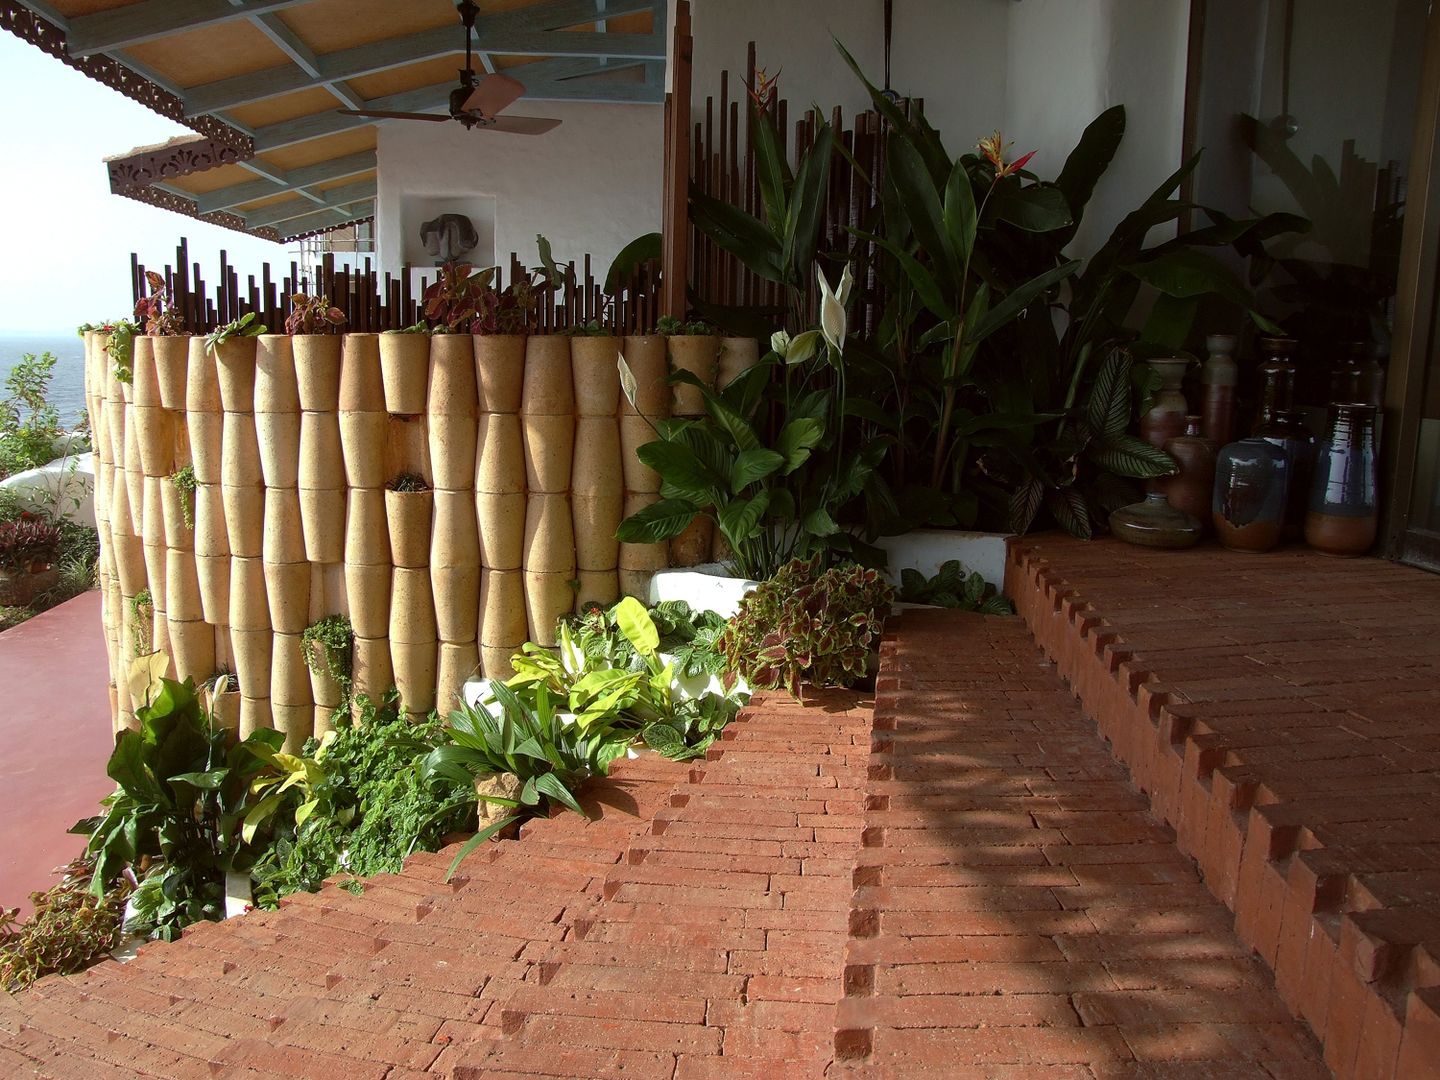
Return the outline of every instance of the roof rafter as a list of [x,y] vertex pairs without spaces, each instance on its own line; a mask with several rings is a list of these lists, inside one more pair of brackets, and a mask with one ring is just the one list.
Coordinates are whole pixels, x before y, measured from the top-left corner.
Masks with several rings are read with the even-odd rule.
[[[279,173],[278,180],[256,180],[230,186],[196,196],[197,207],[202,212],[211,212],[237,206],[289,190],[295,190],[304,194],[304,189],[312,185],[359,174],[376,168],[377,161],[374,149]],[[316,193],[323,202],[324,193]]]
[[374,200],[355,202],[344,208],[329,208],[285,221],[282,226],[271,226],[286,240],[308,233],[341,227],[374,217]]
[[[401,37],[345,49],[314,57],[316,74],[308,74],[302,67],[286,64],[193,87],[184,96],[187,116],[214,112],[308,88],[318,83],[348,79],[462,52],[465,44],[454,26],[438,27]],[[596,17],[597,0],[553,0],[533,7],[482,17],[476,21],[476,46],[483,60],[490,53],[522,54],[510,47],[514,35],[552,32]],[[604,0],[607,17],[655,10],[654,0]],[[572,33],[546,37],[547,46],[575,46]],[[657,37],[659,58],[664,58],[664,34],[613,36],[617,38]],[[538,55],[624,55],[620,53],[569,53],[551,48]],[[622,48],[625,43],[611,40],[611,44]]]
[[242,213],[248,225],[253,228],[266,226],[308,215],[319,209],[339,210],[361,200],[373,200],[376,195],[376,181],[371,179],[342,186],[320,193],[324,200],[319,206],[303,198],[289,200]]
[[295,6],[307,0],[143,0],[135,4],[72,18],[67,33],[67,48],[72,56],[82,56],[124,48],[170,35]]

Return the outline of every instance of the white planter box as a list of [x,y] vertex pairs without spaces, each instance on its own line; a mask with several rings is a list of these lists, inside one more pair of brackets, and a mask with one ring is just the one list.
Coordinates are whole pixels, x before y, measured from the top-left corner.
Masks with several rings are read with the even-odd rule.
[[651,606],[663,601],[684,600],[693,610],[714,612],[727,619],[735,615],[744,596],[757,587],[759,583],[748,579],[725,576],[721,564],[703,564],[689,569],[657,571],[652,577],[648,599]]
[[1010,534],[973,532],[954,530],[924,529],[897,536],[883,537],[876,541],[876,545],[887,552],[888,560],[887,578],[898,587],[901,573],[906,568],[914,569],[928,579],[934,576],[944,562],[954,559],[961,563],[966,573],[978,572],[987,582],[1003,590],[1006,554],[1006,540]]

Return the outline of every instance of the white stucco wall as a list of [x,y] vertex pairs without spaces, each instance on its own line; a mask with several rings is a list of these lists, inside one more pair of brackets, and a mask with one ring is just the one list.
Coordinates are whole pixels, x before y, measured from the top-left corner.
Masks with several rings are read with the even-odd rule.
[[602,278],[615,254],[637,235],[660,228],[660,192],[663,163],[663,108],[657,105],[610,105],[563,102],[521,102],[511,110],[516,114],[560,117],[562,126],[545,135],[532,137],[464,130],[458,124],[381,123],[378,144],[377,238],[381,268],[397,273],[402,264],[402,223],[405,198],[423,199],[426,216],[452,197],[461,204],[480,196],[494,198],[494,249],[497,261],[507,262],[512,250],[529,266],[538,263],[535,234],[547,235],[560,262],[590,254],[595,275]]

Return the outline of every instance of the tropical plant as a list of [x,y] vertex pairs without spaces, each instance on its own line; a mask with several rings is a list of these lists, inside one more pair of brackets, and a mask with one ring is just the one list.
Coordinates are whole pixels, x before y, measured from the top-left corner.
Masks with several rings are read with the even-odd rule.
[[16,520],[0,521],[0,570],[23,573],[48,567],[54,561],[62,539],[62,532],[58,525],[42,516],[24,511]]
[[198,484],[194,471],[193,465],[187,463],[170,476],[170,481],[179,492],[182,517],[186,528],[194,529],[194,502],[195,492]]
[[49,889],[31,893],[32,915],[20,922],[18,909],[0,909],[0,991],[16,993],[47,974],[73,974],[105,958],[118,941],[126,901],[134,886],[122,874],[105,894],[97,898],[90,890],[95,860],[83,854],[63,869],[61,881]]
[[[724,674],[724,661],[716,646],[728,620],[713,611],[692,609],[684,600],[669,600],[650,606],[647,613],[658,634],[658,651],[673,657],[678,676],[692,678],[705,674],[719,676]],[[569,624],[575,644],[590,662],[613,667],[639,667],[642,662],[634,646],[618,625],[618,604],[607,609],[604,605],[588,604],[580,615],[571,617]]]
[[1014,606],[977,572],[967,574],[959,560],[946,560],[936,574],[928,578],[915,569],[907,567],[902,570],[898,600],[905,602],[998,615],[1014,614]]
[[868,664],[878,643],[894,592],[877,570],[853,564],[824,568],[818,556],[807,560],[795,559],[745,597],[720,642],[731,670],[740,674],[755,690],[785,688],[800,701],[802,680],[816,686],[852,686],[867,676]]
[[47,464],[55,457],[55,445],[65,434],[58,410],[50,400],[50,388],[57,360],[53,354],[46,352],[38,355],[27,353],[12,365],[4,380],[5,397],[0,398],[0,479],[21,471]]
[[389,334],[414,334],[427,335],[431,333],[431,329],[428,323],[423,319],[411,325],[401,328],[386,330],[382,333]]
[[134,316],[148,336],[172,336],[184,333],[185,322],[182,315],[175,309],[173,298],[164,278],[154,271],[146,271],[145,278],[151,292],[137,301]]
[[140,329],[135,322],[122,318],[101,326],[100,330],[107,335],[105,350],[111,359],[113,376],[121,383],[133,383],[133,338]]
[[208,353],[214,353],[223,345],[234,339],[248,337],[257,337],[268,332],[268,328],[258,321],[258,314],[252,310],[219,327],[205,337],[205,348]]
[[313,296],[303,293],[296,293],[291,296],[291,311],[284,322],[284,332],[290,335],[310,335],[330,332],[337,329],[346,322],[347,318],[343,310],[330,304],[328,296]]
[[564,285],[568,276],[553,260],[550,243],[544,236],[536,235],[541,265],[518,276],[501,291],[494,288],[498,267],[476,268],[471,263],[452,261],[439,266],[435,282],[427,287],[422,297],[426,321],[434,333],[521,334],[533,331],[537,319],[539,302],[544,292]]

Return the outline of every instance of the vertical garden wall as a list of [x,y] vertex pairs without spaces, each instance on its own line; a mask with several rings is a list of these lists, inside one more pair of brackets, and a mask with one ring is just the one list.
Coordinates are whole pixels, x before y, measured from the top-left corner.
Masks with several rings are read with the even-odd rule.
[[[709,537],[680,537],[673,546],[619,544],[614,537],[620,519],[659,498],[659,478],[635,457],[655,422],[694,405],[665,381],[673,363],[713,380],[756,362],[755,341],[711,338],[697,346],[665,337],[379,334],[232,337],[211,351],[200,337],[135,337],[132,382],[117,379],[102,333],[87,334],[87,400],[95,441],[101,584],[116,728],[134,724],[127,674],[136,657],[162,652],[174,677],[202,682],[218,672],[233,671],[238,692],[220,711],[243,734],[264,726],[283,730],[291,748],[326,729],[341,698],[335,680],[307,669],[301,640],[306,628],[331,615],[347,615],[353,625],[353,688],[374,696],[395,685],[411,714],[448,710],[467,677],[509,674],[509,657],[527,639],[553,644],[556,619],[584,603],[645,594],[655,569],[710,557]],[[636,411],[621,393],[616,358],[623,352],[637,379]]]

